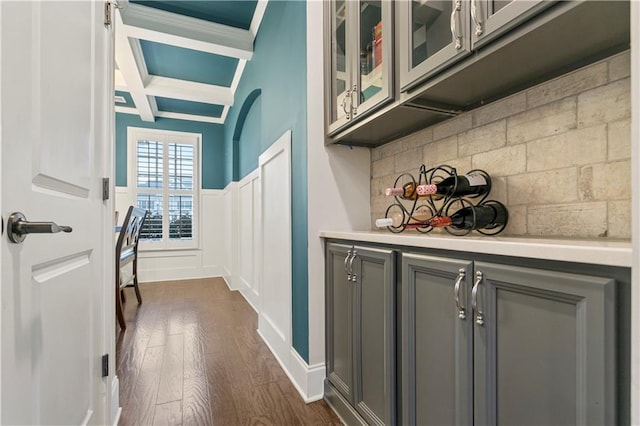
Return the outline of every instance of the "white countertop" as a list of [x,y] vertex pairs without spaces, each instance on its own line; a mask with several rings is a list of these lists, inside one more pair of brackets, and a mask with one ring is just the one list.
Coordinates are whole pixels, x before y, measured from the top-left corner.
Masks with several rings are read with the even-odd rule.
[[632,267],[632,249],[631,242],[625,241],[614,242],[605,240],[587,240],[520,238],[514,237],[467,236],[457,237],[446,235],[439,235],[408,233],[393,234],[387,231],[321,231],[319,236],[325,238],[341,239],[403,246],[449,250],[550,260],[627,267]]

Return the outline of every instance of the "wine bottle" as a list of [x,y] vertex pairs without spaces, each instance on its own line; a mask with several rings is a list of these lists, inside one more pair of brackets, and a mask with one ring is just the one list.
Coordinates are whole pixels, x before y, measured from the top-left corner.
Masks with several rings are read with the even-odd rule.
[[490,189],[490,179],[487,175],[476,172],[472,172],[464,175],[457,176],[457,182],[455,176],[451,176],[436,184],[431,184],[419,185],[415,191],[418,197],[431,195],[454,196],[478,196],[486,194]]
[[456,229],[474,230],[481,229],[492,229],[506,224],[508,219],[508,213],[506,209],[502,204],[496,203],[491,203],[482,205],[465,207],[457,211],[450,216],[438,217],[434,217],[428,221],[428,225],[434,227],[444,227],[449,226]]
[[[390,217],[378,219],[374,222],[378,228],[391,227],[397,228],[403,225],[404,218],[404,214],[400,212],[393,212]],[[412,220],[406,226],[406,228],[417,228],[428,227],[427,222],[432,216],[429,212],[419,211],[415,211],[411,217]]]
[[409,200],[415,200],[419,197],[416,191],[416,185],[414,181],[404,184],[402,187],[388,188],[384,191],[386,196],[398,196],[401,198]]

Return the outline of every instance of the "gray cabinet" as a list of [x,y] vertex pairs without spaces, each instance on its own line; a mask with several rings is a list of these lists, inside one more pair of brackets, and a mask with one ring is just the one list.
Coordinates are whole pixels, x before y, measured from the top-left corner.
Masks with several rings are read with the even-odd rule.
[[392,2],[384,0],[360,0],[356,1],[335,0],[325,3],[325,11],[330,27],[326,33],[330,36],[326,40],[327,73],[327,100],[328,133],[333,134],[393,98],[393,74],[392,53],[393,41]]
[[476,262],[415,254],[403,254],[402,266],[401,351],[401,424],[451,424],[459,425],[532,424],[616,424],[615,280],[611,279],[483,262]]
[[374,425],[393,424],[395,420],[395,276],[395,252],[390,250],[340,244],[328,243],[326,249],[326,365],[325,398],[349,424],[365,423]]
[[423,1],[417,0],[397,2],[397,25],[400,44],[400,72],[401,90],[408,90],[428,78],[440,72],[471,53],[475,49],[492,40],[544,9],[552,5],[553,1],[535,0],[518,1],[502,0],[473,0],[469,1],[453,0]]

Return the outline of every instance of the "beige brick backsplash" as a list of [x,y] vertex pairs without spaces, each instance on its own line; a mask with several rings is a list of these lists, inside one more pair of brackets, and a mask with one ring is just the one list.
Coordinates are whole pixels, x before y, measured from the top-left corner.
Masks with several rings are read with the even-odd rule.
[[580,168],[579,180],[580,196],[580,200],[613,200],[630,199],[631,195],[631,164],[629,160],[624,160],[617,162],[596,164]]
[[608,79],[608,65],[606,61],[602,61],[590,66],[582,68],[541,84],[527,91],[527,104],[528,108],[532,108],[541,105],[560,99],[580,93],[607,83]]
[[522,92],[497,101],[477,109],[473,111],[473,124],[476,126],[483,125],[515,114],[526,110],[526,93]]
[[401,140],[394,141],[386,144],[376,149],[380,149],[380,158],[383,158],[393,156],[403,151],[403,139],[399,139]]
[[630,51],[628,50],[626,51],[614,56],[609,59],[609,82],[621,79],[630,76]]
[[608,160],[612,161],[630,158],[631,154],[631,138],[630,119],[626,119],[608,124]]
[[458,136],[455,135],[450,137],[426,144],[423,150],[423,163],[428,167],[433,167],[442,164],[447,161],[458,158]]
[[436,140],[440,139],[469,130],[472,126],[472,114],[467,113],[450,119],[434,126],[433,129],[433,139]]
[[496,122],[469,130],[458,135],[458,151],[460,156],[465,156],[488,151],[502,147],[506,144],[506,120],[501,120]]
[[507,206],[509,216],[508,217],[508,223],[506,229],[502,232],[506,235],[523,236],[527,234],[527,206],[521,205],[517,206]]
[[373,177],[379,177],[395,173],[395,157],[386,157],[379,160],[372,162],[371,172]]
[[423,130],[414,133],[404,138],[403,139],[403,150],[409,150],[428,143],[433,141],[433,129],[430,127]]
[[577,170],[574,166],[570,168],[511,176],[508,177],[508,200],[510,204],[541,204],[564,203],[577,201]]
[[606,235],[607,227],[607,202],[592,202],[590,203],[577,203],[550,205],[529,206],[527,214],[527,229],[528,235],[535,236],[588,238],[597,238]]
[[417,170],[422,164],[422,158],[423,148],[419,147],[414,149],[396,154],[395,159],[395,169],[396,173],[407,171]]
[[578,125],[581,127],[586,127],[601,123],[613,122],[625,118],[630,117],[630,79],[626,78],[589,91],[578,96]]
[[[556,238],[631,239],[631,205],[630,58],[628,50],[573,72],[426,128],[372,150],[371,175],[371,220],[383,217],[388,206],[395,202],[395,198],[384,196],[384,189],[393,185],[399,174],[409,173],[418,181],[420,165],[424,164],[427,169],[441,165],[449,165],[462,175],[472,169],[483,169],[492,176],[493,188],[488,198],[503,202],[509,210],[509,224],[501,235]],[[420,235],[415,230],[405,234]],[[439,229],[431,234],[445,233]]]
[[507,119],[507,144],[517,144],[549,136],[567,131],[576,127],[576,98],[572,97],[546,105],[512,116]]
[[620,201],[610,201],[607,203],[608,207],[608,237],[614,238],[629,239],[631,238],[631,202],[628,200],[624,200]]
[[526,170],[526,145],[516,145],[514,146],[509,146],[488,152],[477,154],[472,157],[472,167],[485,170],[492,176],[508,176],[525,172]]
[[550,170],[575,165],[582,165],[603,162],[607,160],[607,133],[606,124],[593,127],[570,131],[554,136],[527,143],[527,171]]

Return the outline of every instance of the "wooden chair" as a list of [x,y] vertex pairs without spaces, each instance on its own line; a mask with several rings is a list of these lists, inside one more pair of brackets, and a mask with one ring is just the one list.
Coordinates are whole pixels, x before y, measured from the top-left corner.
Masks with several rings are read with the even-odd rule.
[[[127,287],[133,287],[139,304],[141,304],[142,300],[138,285],[137,269],[138,251],[138,244],[141,230],[143,226],[147,214],[146,210],[130,206],[123,221],[121,230],[117,240],[115,257],[116,261],[115,276],[116,302],[116,313],[120,326],[122,330],[126,329],[122,308],[122,303],[125,301],[124,296],[123,289]],[[132,264],[132,275],[123,279],[122,267]]]

